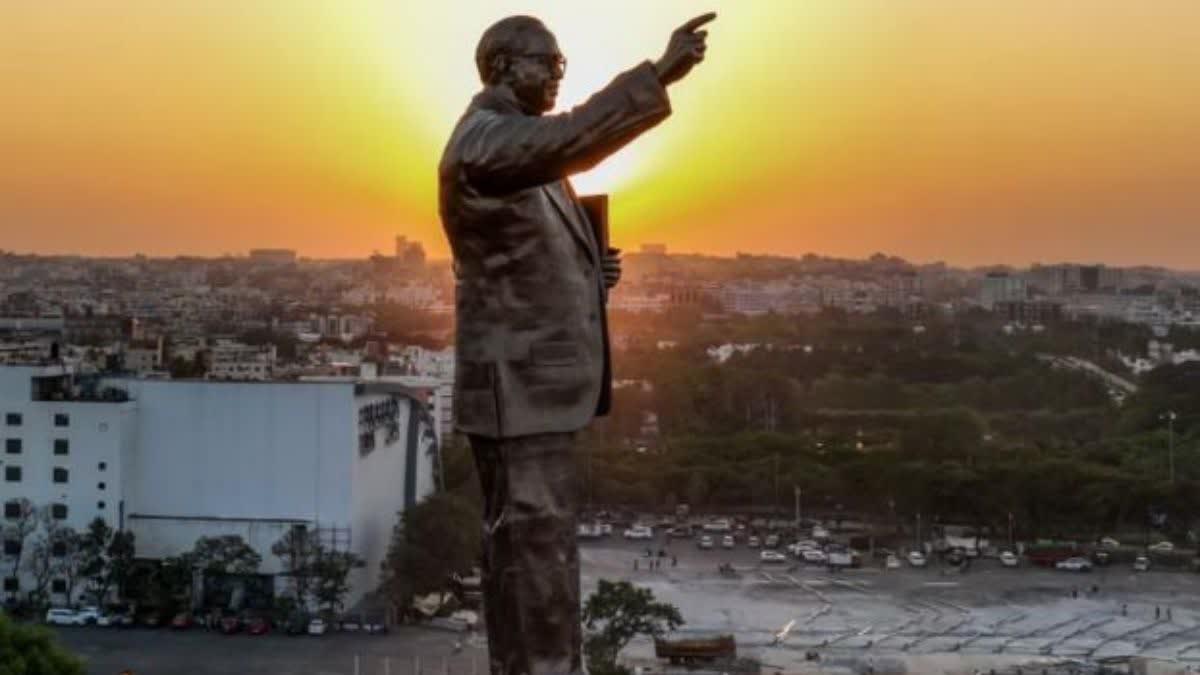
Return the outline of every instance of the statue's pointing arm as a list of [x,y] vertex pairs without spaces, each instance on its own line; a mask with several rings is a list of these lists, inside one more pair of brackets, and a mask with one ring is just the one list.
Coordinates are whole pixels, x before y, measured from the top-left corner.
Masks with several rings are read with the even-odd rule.
[[619,76],[581,105],[565,113],[541,117],[480,111],[464,130],[460,146],[463,166],[472,182],[483,188],[506,192],[552,182],[589,169],[667,117],[671,112],[668,96],[652,65],[647,62]]

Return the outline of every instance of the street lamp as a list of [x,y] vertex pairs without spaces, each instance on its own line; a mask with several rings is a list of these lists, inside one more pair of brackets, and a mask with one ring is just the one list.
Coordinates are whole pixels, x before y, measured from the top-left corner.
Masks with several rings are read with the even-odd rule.
[[1168,448],[1169,470],[1169,482],[1173,484],[1175,482],[1174,451],[1174,441],[1173,424],[1177,416],[1176,411],[1169,411],[1159,416],[1160,418],[1166,420],[1168,424]]

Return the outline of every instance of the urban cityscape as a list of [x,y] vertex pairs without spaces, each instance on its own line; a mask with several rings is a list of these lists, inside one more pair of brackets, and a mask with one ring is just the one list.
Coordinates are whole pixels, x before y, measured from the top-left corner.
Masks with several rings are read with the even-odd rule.
[[[640,577],[668,556],[677,575],[698,574],[706,557],[723,581],[800,588],[827,607],[842,607],[826,594],[843,589],[852,594],[843,611],[888,615],[896,606],[854,607],[859,581],[801,580],[776,565],[833,567],[844,549],[847,567],[958,570],[989,566],[1136,565],[1173,577],[1193,568],[1195,459],[1194,378],[1200,368],[1200,272],[1069,263],[977,268],[912,263],[880,253],[861,260],[740,254],[727,258],[672,253],[663,244],[625,255],[623,281],[609,298],[615,405],[587,436],[580,541],[599,573]],[[454,426],[454,274],[449,261],[427,259],[421,243],[396,235],[393,251],[360,260],[311,260],[284,248],[216,258],[83,258],[0,253],[0,406],[4,415],[4,598],[9,607],[62,606],[57,622],[201,625],[220,631],[282,629],[301,607],[325,607],[328,624],[380,631],[408,616],[390,572],[398,517],[444,492],[478,501],[478,489]],[[1034,462],[1039,480],[1066,480],[1059,494],[1029,501],[1008,484],[1033,481],[1014,464]],[[795,627],[793,640],[819,646],[838,630]],[[926,627],[897,643],[948,640],[955,632]],[[296,575],[305,558],[326,562],[306,584]],[[438,625],[472,620],[458,581],[460,609]],[[1001,651],[1010,660],[1030,654],[1013,637]],[[1133,600],[1109,578],[1124,617]]]

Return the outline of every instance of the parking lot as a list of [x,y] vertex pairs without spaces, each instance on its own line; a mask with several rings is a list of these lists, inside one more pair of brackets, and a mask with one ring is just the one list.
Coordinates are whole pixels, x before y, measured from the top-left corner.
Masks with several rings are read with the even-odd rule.
[[[581,544],[584,594],[591,593],[599,579],[629,579],[679,607],[686,622],[682,634],[733,633],[741,652],[783,672],[867,672],[935,672],[984,670],[1139,654],[1200,664],[1200,575],[1186,572],[1134,572],[1129,565],[1101,567],[1088,574],[1027,567],[1005,568],[995,560],[979,559],[965,572],[933,562],[926,568],[884,569],[880,562],[867,560],[862,568],[832,572],[820,565],[761,563],[759,550],[745,548],[698,550],[691,540],[632,542],[611,538]],[[303,675],[401,675],[486,672],[483,639],[428,629],[403,627],[383,636],[333,633],[319,637],[224,635],[197,630],[88,628],[57,628],[68,647],[88,660],[90,675],[112,675],[128,667],[136,673],[273,673]],[[633,642],[626,652],[635,663],[654,664],[651,643],[643,640]],[[647,565],[647,548],[668,552],[656,570]],[[804,660],[809,651],[821,654],[821,668]],[[775,635],[790,621],[796,622],[786,636]],[[720,565],[732,567],[732,574],[718,572]]]
[[[584,544],[584,588],[590,588],[598,578],[625,578],[651,588],[657,596],[679,606],[686,621],[685,633],[733,632],[742,653],[795,672],[802,672],[805,652],[816,651],[827,661],[872,659],[903,664],[897,672],[921,670],[930,659],[954,659],[963,668],[1003,668],[1010,665],[1140,655],[1200,663],[1200,575],[1187,572],[1134,572],[1130,565],[1099,567],[1090,574],[1024,566],[1006,569],[996,559],[977,559],[966,572],[932,561],[928,567],[885,570],[880,562],[865,560],[863,568],[833,572],[820,565],[760,563],[758,551],[746,548],[698,550],[691,540],[658,540],[650,545],[671,552],[678,564],[649,570],[641,563],[635,572],[632,561],[644,553],[647,543],[610,539]],[[632,646],[630,654],[650,661],[652,646],[645,641]],[[776,644],[775,633],[795,619],[791,632]],[[717,572],[721,564],[733,565],[734,576]],[[876,663],[874,672],[888,672]]]

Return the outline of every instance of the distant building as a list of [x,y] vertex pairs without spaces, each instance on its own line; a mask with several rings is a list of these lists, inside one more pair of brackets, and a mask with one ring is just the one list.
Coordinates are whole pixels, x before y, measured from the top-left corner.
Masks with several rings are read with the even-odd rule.
[[249,252],[249,258],[254,262],[272,264],[294,264],[297,259],[297,255],[296,251],[288,249],[254,249]]
[[641,246],[641,253],[649,255],[657,255],[662,256],[667,254],[668,249],[666,244],[656,243],[646,243]]
[[1021,277],[1002,272],[993,272],[987,274],[983,281],[980,297],[980,304],[986,309],[990,310],[994,309],[997,303],[1002,303],[1025,300],[1027,296],[1027,289],[1025,280]]
[[277,351],[275,345],[248,345],[226,340],[220,340],[209,349],[209,365],[207,379],[223,380],[263,381],[271,379],[276,365]]
[[426,261],[426,256],[423,246],[420,242],[412,241],[411,243],[405,236],[395,236],[395,242],[394,257],[399,264],[404,267],[422,267]]
[[[293,527],[313,531],[325,546],[357,553],[367,564],[351,572],[348,607],[376,586],[398,514],[432,492],[439,458],[433,425],[425,406],[404,388],[384,383],[234,383],[106,378],[80,379],[61,367],[0,367],[0,433],[5,439],[0,500],[9,514],[14,500],[27,497],[36,507],[49,507],[59,523],[81,531],[96,516],[116,529],[134,532],[138,559],[160,559],[186,552],[202,536],[239,535],[264,558],[261,573],[275,575],[277,595],[283,588],[282,565],[270,547]],[[79,599],[64,597],[62,579],[53,579],[50,602],[63,605]],[[4,583],[20,592],[30,589],[32,580],[22,575]],[[10,567],[4,560],[0,572],[8,576]]]

